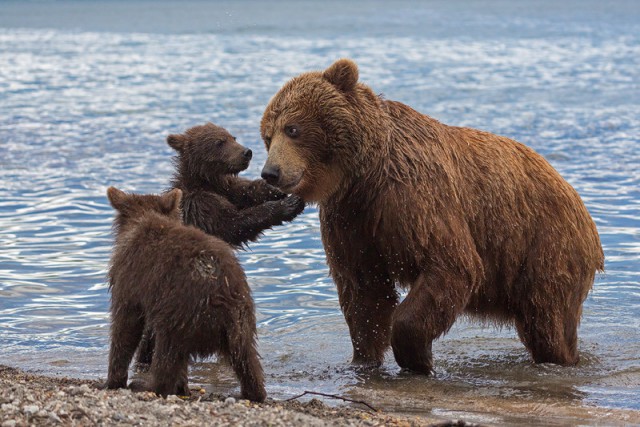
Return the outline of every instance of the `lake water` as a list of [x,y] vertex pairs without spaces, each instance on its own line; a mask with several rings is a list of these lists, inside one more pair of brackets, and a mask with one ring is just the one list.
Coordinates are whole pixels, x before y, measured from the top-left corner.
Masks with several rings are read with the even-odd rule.
[[[381,371],[366,374],[350,368],[351,345],[320,243],[317,209],[309,207],[293,223],[274,229],[239,255],[256,298],[260,347],[271,397],[284,398],[308,390],[347,395],[393,411],[500,424],[623,424],[640,424],[640,22],[640,3],[583,1],[553,2],[462,1],[398,2],[391,7],[382,2],[282,2],[275,6],[256,1],[225,2],[75,1],[0,3],[0,363],[43,373],[104,379],[108,352],[109,298],[105,277],[112,241],[110,230],[113,213],[104,194],[110,184],[135,192],[159,192],[167,187],[172,169],[166,135],[209,120],[225,127],[254,152],[254,161],[244,176],[257,177],[266,157],[259,135],[259,119],[269,99],[285,81],[303,71],[324,68],[341,56],[358,61],[362,79],[388,98],[398,100],[450,124],[476,127],[517,139],[543,154],[580,193],[598,226],[606,256],[606,273],[599,276],[584,306],[579,345],[582,363],[571,368],[532,364],[512,328],[497,329],[461,320],[434,345],[436,376],[427,378],[400,373],[390,353]],[[238,392],[231,371],[209,360],[193,366],[192,379],[222,393]]]

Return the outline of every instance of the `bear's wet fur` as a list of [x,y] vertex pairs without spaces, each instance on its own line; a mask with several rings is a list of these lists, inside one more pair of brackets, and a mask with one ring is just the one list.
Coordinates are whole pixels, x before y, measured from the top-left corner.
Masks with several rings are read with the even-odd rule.
[[210,123],[189,128],[184,134],[173,134],[168,136],[167,142],[178,153],[175,160],[176,170],[171,187],[183,190],[182,210],[184,223],[195,226],[235,247],[239,247],[258,238],[264,230],[294,219],[304,208],[304,203],[298,196],[288,196],[261,179],[249,181],[236,175],[247,168],[252,156],[251,150],[244,147],[225,129]]
[[256,323],[253,300],[244,273],[235,256],[232,247],[220,239],[208,235],[195,227],[182,225],[180,207],[182,192],[176,189],[162,195],[132,195],[111,187],[107,193],[110,202],[117,212],[114,222],[115,241],[109,272],[109,284],[111,292],[111,339],[107,388],[123,388],[127,386],[129,364],[140,342],[145,326],[151,328],[156,336],[150,383],[136,383],[134,388],[153,391],[165,397],[170,394],[188,395],[188,365],[190,358],[220,354],[228,359],[240,382],[242,397],[262,403],[266,396],[262,369],[256,347]]
[[[467,314],[497,323],[514,325],[534,361],[570,365],[578,363],[577,332],[583,302],[592,286],[596,272],[604,269],[604,257],[596,227],[578,194],[541,155],[513,140],[475,129],[448,126],[401,103],[383,99],[359,81],[355,62],[343,58],[323,71],[305,73],[287,82],[267,105],[260,128],[269,155],[262,174],[269,183],[319,205],[322,238],[332,276],[336,284],[340,302],[352,338],[354,363],[379,365],[389,344],[400,367],[428,375],[432,370],[432,341],[448,331],[458,317]],[[401,303],[395,286],[410,289]]]
[[[239,144],[227,130],[212,123],[192,127],[182,134],[172,134],[167,137],[167,143],[178,153],[174,161],[176,169],[171,187],[182,190],[183,194],[181,207],[184,223],[198,228],[213,236],[217,237],[237,248],[257,239],[265,230],[293,219],[304,209],[304,202],[298,196],[289,196],[262,180],[249,180],[236,175],[247,168],[252,157],[252,151]],[[137,357],[138,366],[142,371],[152,362],[154,343],[151,331],[145,331]]]

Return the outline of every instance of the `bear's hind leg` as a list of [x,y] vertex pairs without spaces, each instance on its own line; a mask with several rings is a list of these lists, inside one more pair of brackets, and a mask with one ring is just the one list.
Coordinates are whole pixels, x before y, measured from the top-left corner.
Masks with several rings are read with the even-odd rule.
[[224,348],[220,349],[222,354],[227,357],[241,385],[241,391],[242,397],[255,402],[263,402],[266,398],[266,391],[264,385],[264,376],[263,371],[255,345],[255,337],[256,333],[255,322],[255,317],[246,313],[252,312],[253,306],[245,311],[241,310],[236,311],[236,316],[229,324],[226,333],[226,342]]
[[134,307],[124,306],[120,306],[112,310],[111,339],[109,358],[108,378],[105,386],[110,389],[122,388],[126,387],[128,378],[128,368],[142,335],[144,324],[142,311]]
[[402,303],[397,307],[393,316],[391,343],[396,361],[401,368],[427,375],[432,374],[432,342],[450,328],[466,305],[471,292],[471,287],[461,278],[444,275],[432,274],[427,275],[421,274]]
[[517,314],[515,324],[520,338],[530,353],[535,363],[552,363],[567,366],[575,365],[579,360],[577,348],[577,329],[581,312],[580,308],[576,309],[572,307],[536,307],[534,298],[522,312]]
[[188,368],[189,354],[185,351],[184,344],[177,341],[171,341],[167,337],[157,334],[153,360],[151,366],[152,383],[151,390],[165,398],[171,394],[185,393],[185,388],[188,390],[187,384],[184,383]]

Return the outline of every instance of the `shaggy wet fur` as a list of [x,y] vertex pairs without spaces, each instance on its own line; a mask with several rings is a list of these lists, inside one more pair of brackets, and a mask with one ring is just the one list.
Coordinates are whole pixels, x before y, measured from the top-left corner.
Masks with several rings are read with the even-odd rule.
[[182,207],[184,223],[192,225],[237,247],[256,240],[264,230],[294,219],[304,208],[304,203],[298,196],[288,196],[261,179],[253,181],[238,177],[237,174],[247,168],[251,159],[252,152],[238,143],[226,130],[211,123],[191,128],[183,134],[170,135],[167,140],[169,145],[177,151],[176,170],[172,187],[181,189],[183,193]]
[[205,357],[217,353],[227,357],[241,384],[242,396],[253,401],[264,401],[266,395],[262,371],[255,345],[256,322],[252,297],[243,271],[229,245],[193,227],[182,225],[180,215],[181,190],[174,190],[161,196],[149,195],[128,195],[112,187],[107,191],[110,202],[117,211],[114,227],[116,238],[109,274],[112,323],[107,388],[122,388],[127,386],[129,364],[140,341],[145,325],[155,332],[155,355],[151,367],[151,384],[136,384],[136,388],[151,390],[165,397],[170,394],[188,395],[188,363],[191,357]]
[[[223,128],[210,123],[189,128],[184,134],[173,134],[168,136],[167,143],[179,153],[175,160],[176,170],[171,187],[182,190],[182,217],[185,224],[192,225],[238,248],[258,238],[264,230],[294,219],[304,208],[304,202],[298,196],[289,196],[260,179],[251,181],[236,175],[247,168],[252,157],[252,151],[239,144],[233,136]],[[154,344],[152,332],[146,330],[138,352],[137,362],[142,370],[152,362]]]
[[[330,270],[338,290],[341,307],[349,327],[354,350],[353,362],[379,365],[389,344],[400,367],[427,374],[432,370],[432,341],[448,331],[460,314],[468,314],[498,323],[514,325],[534,361],[571,365],[578,363],[577,332],[583,302],[593,284],[595,272],[604,268],[604,257],[596,227],[577,192],[537,152],[513,140],[475,129],[448,126],[401,103],[380,98],[367,86],[358,82],[357,65],[349,60],[339,60],[325,71],[304,73],[285,84],[269,103],[264,114],[261,129],[269,155],[262,174],[270,183],[319,205],[322,237]],[[410,289],[407,296],[400,304],[395,285]]]

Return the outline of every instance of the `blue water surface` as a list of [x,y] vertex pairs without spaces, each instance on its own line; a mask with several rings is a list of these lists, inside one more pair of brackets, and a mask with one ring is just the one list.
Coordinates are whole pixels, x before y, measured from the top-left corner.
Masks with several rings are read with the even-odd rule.
[[[45,373],[98,378],[105,376],[109,325],[106,271],[111,245],[112,212],[104,193],[109,185],[142,193],[166,190],[172,171],[172,150],[164,143],[167,135],[210,120],[225,127],[254,152],[254,160],[244,176],[257,177],[266,157],[258,131],[264,106],[283,83],[300,72],[324,68],[340,56],[358,61],[361,79],[387,98],[403,102],[448,124],[476,127],[517,139],[543,154],[581,194],[599,229],[606,256],[606,274],[599,276],[585,304],[580,334],[581,364],[574,369],[532,365],[514,331],[461,321],[435,345],[436,377],[428,379],[400,374],[390,354],[381,372],[370,377],[348,367],[351,345],[320,243],[317,211],[312,205],[294,222],[275,229],[240,255],[256,299],[261,352],[271,396],[284,397],[306,389],[362,395],[388,403],[388,408],[447,416],[474,408],[463,399],[481,400],[497,414],[504,410],[495,402],[518,400],[541,417],[558,415],[540,407],[640,409],[640,173],[640,7],[637,2],[437,2],[398,2],[391,8],[383,2],[284,2],[269,6],[257,1],[224,2],[66,1],[52,2],[4,2],[0,4],[0,362]],[[193,375],[202,382],[237,387],[231,374],[210,360],[194,366]],[[439,404],[437,399],[449,394],[459,401]],[[399,405],[394,396],[407,397]]]

